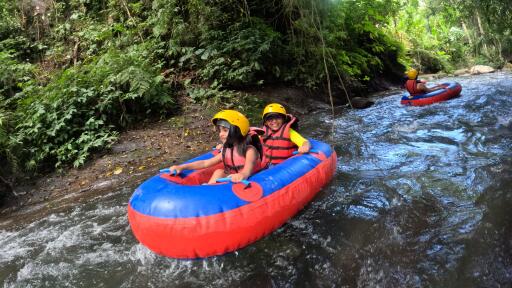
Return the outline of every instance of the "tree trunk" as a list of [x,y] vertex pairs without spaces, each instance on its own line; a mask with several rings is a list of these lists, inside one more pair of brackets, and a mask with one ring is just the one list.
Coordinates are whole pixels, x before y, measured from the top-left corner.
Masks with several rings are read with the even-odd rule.
[[80,41],[81,40],[77,39],[74,46],[72,58],[73,58],[73,66],[76,66],[77,64],[78,59],[79,55],[79,49]]
[[476,14],[474,15],[476,15],[479,31],[481,36],[484,36],[485,34],[481,21],[481,20],[478,10],[475,10]]
[[471,47],[473,44],[473,40],[472,42],[471,36],[464,21],[462,20],[461,19],[461,23],[466,36],[468,41]]
[[484,54],[488,56],[489,55],[487,46],[485,38],[485,32],[483,28],[480,16],[478,11],[477,9],[475,15],[476,17],[478,26],[481,39],[482,37],[482,46]]

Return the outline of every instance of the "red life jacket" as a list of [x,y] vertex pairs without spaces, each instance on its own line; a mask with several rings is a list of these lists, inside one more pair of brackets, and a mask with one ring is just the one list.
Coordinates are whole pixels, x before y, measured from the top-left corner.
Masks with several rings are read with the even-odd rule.
[[[238,153],[238,149],[234,148],[223,148],[222,156],[222,160],[224,165],[225,172],[229,174],[239,173],[243,170],[246,160],[245,155],[241,155]],[[262,157],[258,156],[254,165],[251,175],[257,172],[262,168],[261,162],[261,158]],[[247,145],[247,148],[252,147],[257,150],[253,145]]]
[[263,146],[263,163],[265,167],[269,164],[277,164],[282,162],[293,155],[293,152],[297,150],[297,145],[292,142],[290,138],[290,132],[291,126],[295,123],[297,119],[291,115],[287,115],[290,119],[288,122],[284,123],[278,131],[273,131],[265,125],[263,129],[265,133],[262,138]]
[[417,87],[417,83],[419,83],[420,82],[415,79],[411,80],[410,79],[406,81],[405,86],[405,87],[412,97],[413,96],[424,94],[424,92],[418,90]]

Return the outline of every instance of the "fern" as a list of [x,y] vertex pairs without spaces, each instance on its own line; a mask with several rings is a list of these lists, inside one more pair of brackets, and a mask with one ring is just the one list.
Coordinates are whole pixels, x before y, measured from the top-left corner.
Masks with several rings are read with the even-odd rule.
[[13,137],[12,143],[22,146],[17,156],[27,169],[39,169],[51,165],[61,167],[65,164],[82,165],[92,151],[109,147],[117,137],[116,130],[125,128],[131,124],[144,119],[148,114],[165,115],[174,109],[175,102],[162,78],[146,60],[140,58],[135,54],[113,50],[88,64],[65,70],[46,86],[23,90],[23,100],[19,100],[20,106],[16,113],[19,123]]

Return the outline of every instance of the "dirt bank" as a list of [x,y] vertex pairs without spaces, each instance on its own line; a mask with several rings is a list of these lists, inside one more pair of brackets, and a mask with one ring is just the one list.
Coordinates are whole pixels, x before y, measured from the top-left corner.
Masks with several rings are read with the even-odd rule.
[[155,123],[146,124],[121,134],[116,144],[102,155],[97,155],[84,166],[79,168],[70,168],[60,172],[56,172],[39,179],[30,185],[14,187],[19,198],[13,200],[0,211],[0,218],[4,222],[8,222],[9,218],[30,217],[35,217],[39,211],[42,213],[50,208],[49,205],[58,206],[62,202],[74,201],[113,190],[120,186],[132,186],[157,173],[159,169],[184,160],[193,155],[197,155],[211,148],[216,142],[217,138],[209,121],[208,115],[203,115],[201,107],[196,107],[187,111],[183,115]]

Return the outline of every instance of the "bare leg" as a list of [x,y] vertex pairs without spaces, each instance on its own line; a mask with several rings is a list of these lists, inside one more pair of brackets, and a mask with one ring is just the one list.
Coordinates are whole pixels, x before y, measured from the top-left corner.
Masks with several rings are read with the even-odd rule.
[[230,174],[226,174],[224,171],[224,169],[219,169],[215,170],[210,179],[208,182],[208,184],[215,184],[217,179],[226,177]]

